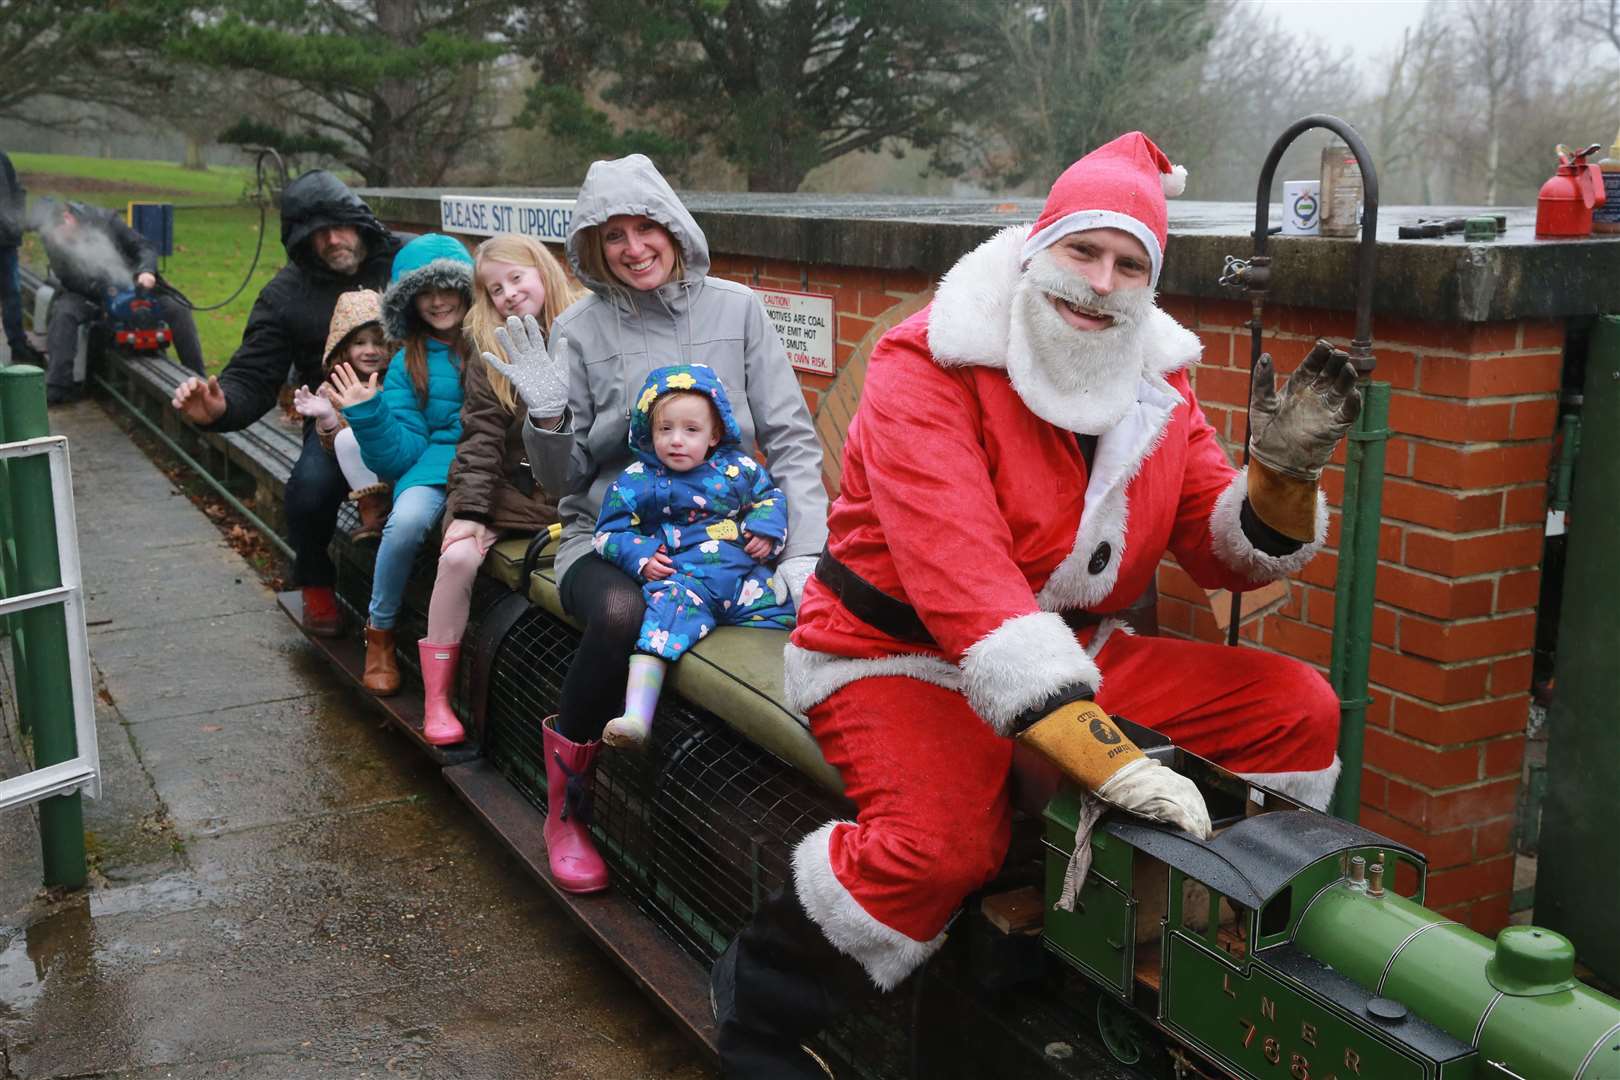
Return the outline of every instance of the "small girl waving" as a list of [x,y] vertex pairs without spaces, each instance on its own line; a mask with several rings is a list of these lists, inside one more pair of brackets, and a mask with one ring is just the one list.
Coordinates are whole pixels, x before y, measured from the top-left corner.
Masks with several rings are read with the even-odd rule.
[[[458,240],[438,233],[413,239],[397,253],[383,301],[385,327],[391,337],[405,343],[390,364],[380,390],[376,373],[363,380],[345,364],[334,369],[328,392],[355,434],[365,464],[383,480],[394,484],[394,501],[378,547],[366,635],[367,647],[363,685],[383,697],[398,692],[401,680],[395,656],[394,627],[414,556],[444,508],[450,466],[462,432],[463,376],[471,353],[461,328],[472,299],[472,260]],[[459,724],[455,732],[438,735],[447,743],[462,739]]]

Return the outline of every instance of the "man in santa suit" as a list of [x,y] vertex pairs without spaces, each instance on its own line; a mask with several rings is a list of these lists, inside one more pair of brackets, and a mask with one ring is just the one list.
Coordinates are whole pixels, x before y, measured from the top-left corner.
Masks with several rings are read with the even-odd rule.
[[964,256],[941,281],[932,304],[886,334],[871,353],[861,402],[847,434],[840,495],[829,513],[829,545],[806,589],[786,659],[787,688],[857,809],[856,821],[835,821],[805,837],[794,852],[792,888],[769,900],[716,964],[712,982],[726,1077],[825,1076],[802,1046],[862,985],[891,990],[936,951],[961,900],[996,874],[1009,843],[1009,784],[1015,744],[1027,745],[1105,803],[1207,837],[1209,814],[1194,784],[1140,752],[1109,718],[1113,713],[1160,731],[1188,750],[1322,808],[1336,783],[1338,700],[1318,673],[1297,661],[1257,650],[1130,635],[1112,618],[1146,591],[1167,551],[1204,588],[1249,589],[1297,570],[1317,552],[1327,523],[1316,479],[1360,407],[1345,354],[1319,344],[1279,394],[1268,357],[1256,367],[1250,468],[1235,471],[1196,401],[1188,375],[1201,350],[1197,338],[1153,304],[1166,244],[1166,192],[1178,194],[1185,175],[1142,133],[1129,133],[1080,159],[1058,179],[1034,227],[1007,228]]

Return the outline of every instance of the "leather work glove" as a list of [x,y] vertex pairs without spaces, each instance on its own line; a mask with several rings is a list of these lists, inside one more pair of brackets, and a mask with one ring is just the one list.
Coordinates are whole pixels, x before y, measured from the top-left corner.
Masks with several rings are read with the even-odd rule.
[[483,361],[493,370],[507,379],[524,402],[533,418],[551,420],[562,415],[567,407],[569,384],[566,362],[567,339],[559,337],[555,354],[548,351],[544,336],[535,318],[529,314],[520,321],[516,316],[509,317],[504,328],[495,331],[496,340],[511,362],[503,362],[492,353],[482,352]]
[[1250,465],[1248,475],[1248,501],[1259,519],[1282,535],[1305,544],[1315,539],[1317,482],[1324,467],[1362,407],[1356,374],[1345,353],[1320,340],[1278,393],[1270,354],[1263,354],[1255,364],[1250,406]]
[[1119,729],[1103,710],[1092,701],[1084,698],[1065,702],[1027,726],[1016,738],[1054,763],[1069,778],[1111,806],[1185,830],[1201,839],[1208,839],[1213,831],[1203,797],[1191,780],[1149,758]]

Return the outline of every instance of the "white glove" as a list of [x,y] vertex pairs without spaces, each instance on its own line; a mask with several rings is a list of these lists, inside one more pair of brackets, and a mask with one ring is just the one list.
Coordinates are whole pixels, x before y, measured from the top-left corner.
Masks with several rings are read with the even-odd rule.
[[785,604],[790,595],[796,612],[799,609],[805,584],[813,572],[818,560],[815,555],[802,555],[784,559],[777,565],[774,577],[776,596],[778,604]]
[[529,409],[531,416],[549,418],[560,416],[568,404],[569,381],[564,359],[567,349],[567,339],[559,337],[554,355],[548,351],[544,336],[535,318],[531,314],[520,321],[516,316],[509,317],[504,328],[495,331],[496,340],[511,362],[507,363],[486,351],[481,355],[491,369],[508,380]]
[[1209,839],[1213,834],[1207,807],[1201,794],[1192,781],[1151,758],[1143,757],[1123,767],[1099,787],[1095,793],[1098,798],[1125,811],[1179,828],[1201,839]]
[[294,390],[293,401],[294,409],[302,416],[330,422],[336,420],[336,408],[324,395],[308,391],[305,387],[299,386]]

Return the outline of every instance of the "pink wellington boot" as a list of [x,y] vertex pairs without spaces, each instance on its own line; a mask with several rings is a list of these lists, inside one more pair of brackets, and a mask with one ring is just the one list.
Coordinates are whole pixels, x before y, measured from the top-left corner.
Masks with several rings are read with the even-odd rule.
[[547,778],[548,810],[544,831],[551,874],[558,887],[573,893],[591,893],[606,889],[609,883],[607,868],[595,848],[588,831],[589,815],[595,760],[601,745],[599,741],[579,745],[561,736],[553,727],[556,717],[552,716],[543,721],[543,744]]
[[419,640],[419,656],[424,689],[424,738],[430,745],[443,746],[462,742],[465,738],[465,731],[456,716],[450,700],[459,658],[460,644],[441,645]]

